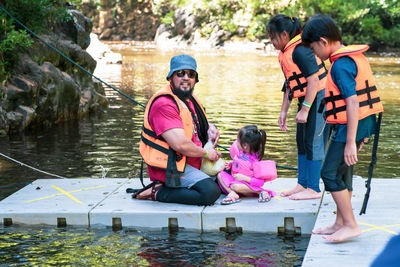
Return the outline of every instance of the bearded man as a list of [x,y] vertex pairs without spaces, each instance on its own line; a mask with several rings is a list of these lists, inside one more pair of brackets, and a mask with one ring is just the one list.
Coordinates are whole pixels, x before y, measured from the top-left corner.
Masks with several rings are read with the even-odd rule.
[[[198,82],[197,63],[192,56],[181,54],[173,57],[170,62],[170,70],[166,78],[170,82],[164,88],[154,94],[149,101],[146,107],[140,145],[140,152],[148,167],[148,175],[153,182],[147,189],[136,192],[133,196],[138,199],[143,199],[164,202],[197,205],[212,205],[220,195],[220,189],[215,181],[215,177],[211,177],[199,170],[201,165],[202,157],[215,162],[222,156],[215,148],[219,137],[219,133],[215,126],[208,123],[205,111],[198,99],[193,95],[194,85]],[[206,151],[203,147],[210,138],[214,143],[214,147]]]

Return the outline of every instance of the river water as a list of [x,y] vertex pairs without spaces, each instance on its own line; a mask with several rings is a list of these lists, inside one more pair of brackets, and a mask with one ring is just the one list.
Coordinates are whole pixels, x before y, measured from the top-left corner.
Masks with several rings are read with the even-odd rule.
[[[284,80],[277,61],[277,56],[260,53],[234,53],[218,51],[204,52],[189,52],[197,59],[200,82],[196,85],[195,93],[206,108],[209,120],[217,126],[221,134],[219,145],[228,148],[235,139],[238,129],[248,124],[256,124],[267,132],[267,141],[265,158],[276,161],[279,166],[296,167],[295,118],[297,105],[296,100],[292,102],[288,118],[289,131],[281,132],[277,123],[282,99],[281,87]],[[143,114],[143,108],[120,95],[114,91],[106,88],[106,94],[110,102],[109,107],[100,114],[92,115],[79,121],[68,122],[57,127],[24,134],[0,138],[0,152],[36,168],[68,178],[89,177],[138,177],[140,162],[138,147]],[[166,52],[143,46],[115,46],[122,55],[123,65],[102,65],[97,68],[95,74],[144,105],[153,93],[164,86],[166,82],[165,77],[169,70],[169,60],[176,52]],[[385,109],[382,125],[378,153],[378,162],[373,177],[396,178],[400,177],[400,163],[399,119],[395,112],[400,102],[398,92],[400,88],[400,57],[371,55],[369,57]],[[139,241],[138,250],[130,248],[128,252],[140,258],[138,254],[150,251],[161,257],[155,248],[166,239],[171,240],[195,240],[198,249],[208,248],[210,252],[205,259],[211,259],[218,254],[218,250],[233,246],[231,256],[242,255],[237,250],[243,250],[250,255],[249,261],[244,260],[244,267],[255,259],[260,260],[266,251],[246,249],[241,242],[264,242],[260,236],[244,235],[239,237],[240,242],[226,245],[226,237],[219,234],[208,240],[207,236],[185,233],[174,237],[161,233],[146,237],[147,233],[135,233],[134,236],[104,232],[90,232],[87,240],[88,230],[54,231],[72,241],[64,246],[78,244],[83,247],[106,246],[113,242],[121,243],[121,252],[136,237]],[[50,178],[51,176],[33,171],[1,157],[0,160],[0,200],[19,189],[27,182],[40,178]],[[7,259],[15,246],[1,243],[4,238],[16,239],[13,243],[30,248],[36,244],[58,242],[50,237],[53,233],[49,230],[26,230],[28,238],[19,237],[21,229],[13,228],[4,229],[0,230],[0,249],[6,246],[5,254],[0,254],[0,259]],[[277,251],[272,248],[273,252],[297,259],[289,265],[299,265],[308,242],[306,237],[299,237],[298,242],[291,242],[289,246],[298,245],[293,249]],[[359,161],[355,169],[355,174],[366,178],[372,146],[370,143],[359,155]],[[278,177],[296,177],[296,171],[283,168],[278,168]],[[271,242],[285,246],[285,240],[271,236]],[[182,253],[190,252],[193,248],[189,245],[182,249]],[[224,159],[229,159],[229,154],[222,150]],[[52,260],[52,253],[43,256]],[[54,255],[60,251],[55,247]],[[10,260],[16,264],[17,259]]]

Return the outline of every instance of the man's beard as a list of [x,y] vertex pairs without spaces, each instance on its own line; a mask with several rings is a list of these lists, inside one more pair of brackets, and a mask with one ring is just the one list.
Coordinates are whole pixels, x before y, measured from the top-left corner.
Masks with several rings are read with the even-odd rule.
[[178,95],[178,98],[183,99],[188,99],[191,95],[192,97],[193,90],[194,90],[193,86],[189,91],[182,91],[181,89],[177,88],[172,84],[174,83],[171,83],[172,91],[177,97]]

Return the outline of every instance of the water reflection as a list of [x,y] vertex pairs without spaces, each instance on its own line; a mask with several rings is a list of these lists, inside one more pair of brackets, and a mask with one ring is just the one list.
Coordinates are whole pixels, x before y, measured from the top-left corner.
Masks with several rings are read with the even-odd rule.
[[[34,167],[69,178],[80,177],[101,177],[107,171],[107,177],[137,177],[139,173],[140,161],[138,145],[144,109],[110,89],[106,89],[106,94],[110,102],[110,107],[101,114],[86,118],[78,122],[74,121],[53,128],[18,136],[0,137],[0,151]],[[292,103],[288,118],[289,132],[281,132],[277,124],[282,98],[281,90],[283,77],[275,56],[257,53],[233,54],[218,52],[188,52],[197,59],[200,82],[196,86],[195,92],[206,108],[210,121],[216,124],[221,133],[220,144],[228,148],[236,137],[237,130],[247,124],[257,124],[266,131],[268,136],[265,157],[276,161],[279,165],[296,167],[295,123],[296,101]],[[169,60],[176,52],[162,52],[152,49],[139,47],[134,50],[125,45],[121,51],[123,61],[123,65],[107,65],[98,67],[95,74],[141,103],[146,103],[150,96],[167,82],[165,77],[169,69]],[[399,120],[395,111],[400,102],[399,90],[400,84],[400,59],[396,57],[380,57],[375,55],[369,57],[375,74],[385,110],[378,153],[378,163],[373,176],[392,178],[400,176],[400,167],[395,163],[400,162],[399,127]],[[0,185],[5,185],[29,181],[50,176],[37,173],[1,158],[0,163]],[[355,174],[366,177],[370,159],[370,152],[372,145],[368,145],[359,157],[360,161],[355,170]],[[296,171],[278,168],[278,177],[296,177]],[[0,189],[0,199],[20,188]],[[223,157],[229,158],[228,152],[223,151]]]
[[300,266],[308,243],[309,236],[298,236],[288,240],[275,235],[257,234],[236,235],[221,233],[200,233],[180,231],[176,233],[160,232],[146,232],[125,230],[117,232],[109,230],[89,230],[85,228],[61,229],[47,229],[10,227],[12,228],[0,228],[0,262],[10,265],[56,265],[91,266]]

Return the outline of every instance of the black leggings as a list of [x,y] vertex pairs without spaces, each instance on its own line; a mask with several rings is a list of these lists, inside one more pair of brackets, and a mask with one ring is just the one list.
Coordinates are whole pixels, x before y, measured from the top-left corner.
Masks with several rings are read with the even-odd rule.
[[207,178],[200,181],[195,184],[190,188],[171,188],[162,186],[157,193],[156,198],[157,201],[171,203],[189,204],[192,205],[212,205],[217,200],[221,193],[221,191],[217,183],[210,178]]

